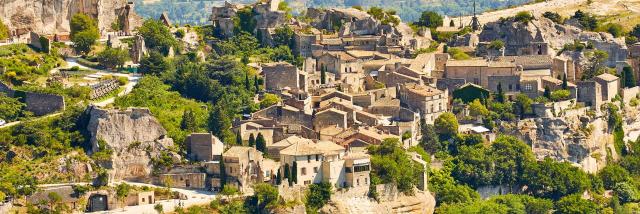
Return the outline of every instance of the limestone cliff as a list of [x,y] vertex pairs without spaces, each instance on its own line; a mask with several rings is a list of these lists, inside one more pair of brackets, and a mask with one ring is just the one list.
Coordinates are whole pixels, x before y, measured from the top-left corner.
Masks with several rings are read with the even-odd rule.
[[[169,150],[173,145],[173,139],[166,137],[167,132],[156,119],[151,114],[149,110],[145,108],[130,108],[124,111],[118,110],[106,110],[93,107],[89,110],[90,117],[89,124],[87,128],[91,136],[91,152],[97,152],[108,148],[112,151],[110,160],[102,161],[99,164],[112,171],[110,173],[114,179],[123,179],[147,177],[152,173],[152,158],[158,158],[163,151],[172,154]],[[100,148],[99,140],[104,141],[105,148]],[[173,158],[180,158],[174,154]]]
[[574,26],[558,24],[544,17],[536,17],[538,18],[527,23],[523,23],[511,20],[491,22],[486,24],[479,36],[481,42],[490,42],[496,40],[501,40],[505,42],[505,54],[510,55],[517,55],[536,54],[528,50],[540,48],[545,49],[544,45],[548,43],[548,54],[553,55],[558,51],[562,49],[565,44],[571,44],[576,40],[592,43],[595,48],[609,52],[609,65],[614,66],[617,61],[624,61],[628,53],[627,47],[623,40],[615,38],[610,33],[584,31]]
[[378,202],[372,199],[367,196],[368,188],[351,188],[347,191],[341,190],[332,195],[329,203],[322,208],[318,213],[343,213],[347,214],[366,213],[414,213],[419,214],[434,213],[436,201],[434,197],[427,191],[423,191],[415,190],[415,195],[405,195],[398,192],[394,185],[378,185],[380,190],[384,189],[384,191],[379,191],[380,195],[380,201]]
[[42,34],[62,34],[70,32],[70,20],[73,15],[79,13],[84,13],[96,18],[100,32],[103,33],[111,28],[111,24],[117,21],[124,25],[128,25],[134,27],[140,24],[140,18],[133,11],[133,4],[128,4],[126,0],[27,0],[0,0],[0,18],[9,28],[13,33],[22,34],[31,31]]
[[519,137],[531,146],[537,159],[543,159],[547,157],[560,161],[566,161],[571,162],[588,172],[595,172],[606,165],[606,159],[607,155],[615,155],[615,150],[613,146],[613,137],[608,131],[606,117],[596,116],[587,116],[586,109],[579,109],[577,110],[570,110],[565,114],[558,117],[552,117],[532,118],[519,121],[517,124],[503,124],[502,128],[504,132]]

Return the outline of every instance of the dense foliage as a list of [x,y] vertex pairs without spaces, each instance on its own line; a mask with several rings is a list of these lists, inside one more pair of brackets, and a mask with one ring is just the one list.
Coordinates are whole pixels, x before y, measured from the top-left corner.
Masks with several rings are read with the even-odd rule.
[[424,171],[422,166],[412,161],[400,144],[399,140],[390,138],[385,140],[378,146],[372,146],[368,148],[368,151],[371,156],[371,163],[372,167],[371,178],[371,184],[393,183],[397,185],[399,191],[407,193],[413,193],[413,188],[418,182],[418,178]]
[[[175,142],[179,144],[183,142],[186,136],[192,132],[190,130],[181,128],[182,115],[187,111],[191,111],[195,117],[196,130],[202,131],[206,130],[207,112],[202,108],[208,105],[193,100],[181,97],[179,93],[170,91],[170,86],[163,83],[159,78],[151,76],[147,76],[142,78],[130,94],[116,98],[114,105],[122,108],[131,107],[148,107],[154,115],[168,132],[169,137],[173,138]],[[187,147],[181,147],[184,149]]]

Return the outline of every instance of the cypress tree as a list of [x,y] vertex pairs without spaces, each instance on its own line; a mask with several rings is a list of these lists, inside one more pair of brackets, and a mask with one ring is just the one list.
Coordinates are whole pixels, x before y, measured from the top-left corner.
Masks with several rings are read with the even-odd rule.
[[237,131],[236,134],[236,145],[241,146],[243,145],[243,141],[241,136],[240,131]]
[[190,110],[185,110],[183,113],[181,124],[181,129],[192,132],[195,132],[196,130],[196,123],[195,118],[196,120],[194,113]]
[[324,66],[322,66],[321,71],[321,84],[326,84],[326,67]]
[[297,163],[295,160],[293,163],[293,166],[291,170],[291,177],[292,183],[297,183]]
[[551,99],[551,91],[549,87],[547,86],[546,85],[543,96],[549,99]]
[[251,86],[249,78],[247,73],[245,73],[245,88],[248,92],[249,91],[251,90]]
[[287,164],[289,163],[285,164],[284,169],[284,177],[287,178],[289,185],[290,187],[292,184],[292,183],[290,171],[289,164]]
[[257,76],[255,76],[254,81],[255,91],[256,93],[259,92],[260,88],[259,90],[259,80]]
[[282,180],[281,176],[281,172],[280,169],[278,169],[276,177],[276,184],[279,185],[280,185]]
[[567,77],[566,72],[563,76],[562,81],[562,88],[566,90],[568,88]]
[[637,85],[636,80],[631,67],[627,66],[623,68],[624,84],[625,87],[634,87]]
[[248,141],[248,146],[250,147],[254,147],[255,145],[255,138],[253,134],[254,133],[251,133]]
[[225,167],[224,165],[224,161],[220,161],[220,172],[221,184],[221,188],[223,188],[226,183],[227,178],[226,173]]
[[266,142],[262,134],[260,133],[258,133],[256,140],[256,149],[261,152],[264,153],[266,152]]
[[497,88],[497,95],[496,100],[502,103],[503,102],[505,101],[505,95],[502,89],[502,87],[501,83],[498,83]]

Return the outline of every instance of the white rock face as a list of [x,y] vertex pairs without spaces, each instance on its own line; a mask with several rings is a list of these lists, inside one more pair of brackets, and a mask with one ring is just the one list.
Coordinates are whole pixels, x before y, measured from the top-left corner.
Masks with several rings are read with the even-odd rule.
[[[479,36],[481,42],[490,42],[496,40],[501,40],[505,42],[507,55],[515,53],[517,48],[525,47],[535,42],[546,42],[550,45],[549,55],[555,55],[555,52],[561,50],[565,44],[573,44],[575,40],[592,43],[596,49],[602,50],[609,53],[608,65],[615,66],[616,62],[621,61],[625,61],[628,54],[628,49],[623,39],[618,38],[614,38],[611,34],[602,32],[592,32],[584,31],[574,26],[558,24],[544,17],[539,17],[536,19],[526,24],[514,21],[499,21],[487,23]],[[579,59],[574,59],[574,61],[579,61]]]
[[512,134],[522,139],[531,146],[537,159],[541,160],[547,157],[560,161],[568,161],[588,172],[596,172],[606,165],[607,150],[611,149],[614,160],[615,158],[615,150],[613,146],[613,135],[608,133],[607,122],[605,117],[598,117],[594,118],[584,115],[571,115],[559,117],[526,119],[518,122],[517,129]]
[[143,178],[149,176],[152,171],[152,166],[151,159],[159,157],[164,150],[173,156],[176,154],[169,153],[169,148],[173,146],[173,139],[166,137],[166,131],[157,120],[153,117],[148,109],[144,108],[130,108],[124,111],[116,110],[105,110],[97,108],[90,109],[90,118],[88,129],[91,136],[91,149],[93,153],[105,148],[99,148],[98,140],[104,140],[107,147],[113,151],[110,161],[106,161],[100,164],[104,167],[112,170],[111,174],[114,179],[124,179]]
[[83,13],[92,16],[98,20],[98,26],[101,33],[109,29],[112,23],[117,20],[119,15],[123,14],[125,6],[127,5],[127,0],[0,0],[0,19],[12,30],[16,30],[25,32],[30,30],[40,34],[51,34],[66,33],[70,32],[70,28],[69,24],[72,16],[78,13]]

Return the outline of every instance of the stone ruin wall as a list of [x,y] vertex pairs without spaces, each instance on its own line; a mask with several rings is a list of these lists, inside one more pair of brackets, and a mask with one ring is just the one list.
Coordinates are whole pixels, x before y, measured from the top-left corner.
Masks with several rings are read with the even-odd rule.
[[24,102],[26,103],[26,110],[33,112],[35,116],[40,116],[50,114],[56,112],[65,110],[65,101],[63,96],[51,94],[38,93],[30,92],[25,92]]

